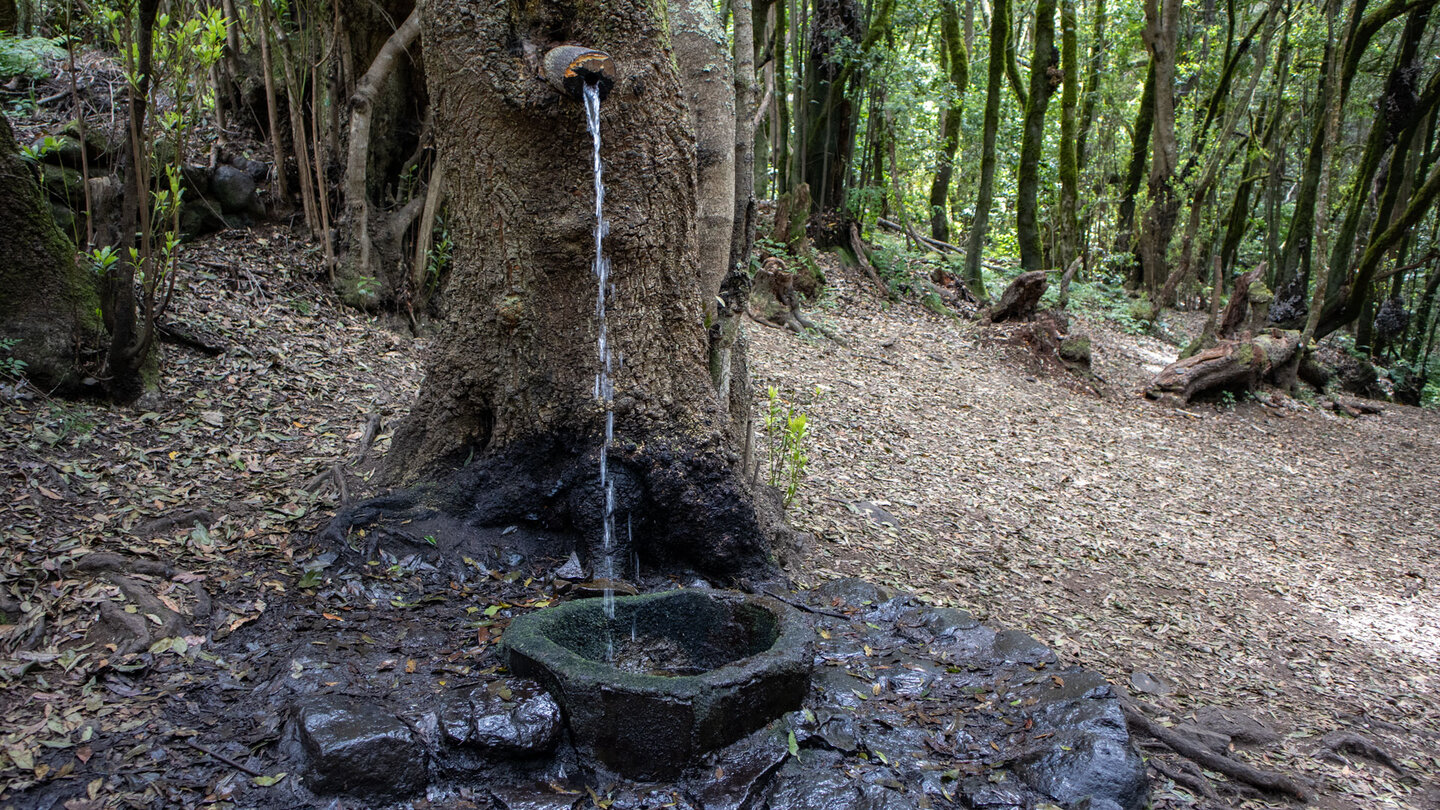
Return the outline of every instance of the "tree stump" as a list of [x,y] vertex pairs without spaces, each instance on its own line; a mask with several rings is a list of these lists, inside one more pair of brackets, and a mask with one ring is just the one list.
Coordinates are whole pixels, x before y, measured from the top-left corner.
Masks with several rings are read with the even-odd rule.
[[1021,274],[1007,287],[1000,300],[991,310],[988,317],[990,322],[997,323],[1009,320],[1024,320],[1033,316],[1040,300],[1048,286],[1045,271],[1037,270]]

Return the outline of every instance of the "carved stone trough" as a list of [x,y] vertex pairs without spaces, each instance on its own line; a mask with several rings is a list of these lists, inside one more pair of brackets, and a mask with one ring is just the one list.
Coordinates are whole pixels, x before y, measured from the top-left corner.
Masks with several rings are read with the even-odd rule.
[[561,705],[577,748],[622,775],[634,779],[657,779],[676,775],[702,754],[734,742],[784,713],[799,707],[809,687],[812,630],[802,613],[776,600],[730,592],[679,590],[615,599],[615,620],[605,620],[602,598],[579,600],[514,619],[504,636],[510,671],[542,682]]

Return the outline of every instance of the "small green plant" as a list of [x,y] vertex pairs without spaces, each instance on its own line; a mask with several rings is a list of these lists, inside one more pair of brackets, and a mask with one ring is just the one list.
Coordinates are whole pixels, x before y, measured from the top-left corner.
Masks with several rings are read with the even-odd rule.
[[45,155],[61,147],[61,140],[52,135],[47,135],[42,140],[38,148],[27,146],[20,146],[20,153],[23,158],[32,162],[38,162],[42,160]]
[[14,349],[20,341],[19,339],[5,338],[0,338],[0,378],[5,378],[17,380],[22,376],[27,363],[13,356]]
[[111,246],[106,246],[92,250],[88,255],[92,271],[98,276],[105,276],[120,259],[120,254]]
[[377,283],[375,277],[367,275],[362,275],[355,280],[355,285],[357,293],[364,298],[369,298],[375,295],[377,288]]
[[1221,391],[1219,402],[1220,406],[1225,409],[1233,409],[1237,403],[1237,398],[1234,392],[1229,390]]
[[768,483],[778,488],[783,487],[783,504],[788,507],[793,500],[804,478],[808,465],[808,456],[805,446],[808,430],[808,416],[780,398],[777,386],[771,386],[767,389],[768,403],[764,413],[763,426],[769,459]]

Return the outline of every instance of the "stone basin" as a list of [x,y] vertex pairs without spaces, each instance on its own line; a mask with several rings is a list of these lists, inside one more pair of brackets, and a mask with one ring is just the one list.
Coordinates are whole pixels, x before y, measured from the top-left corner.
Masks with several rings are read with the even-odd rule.
[[509,668],[514,674],[539,680],[561,705],[577,748],[622,775],[634,779],[657,779],[676,775],[700,755],[733,742],[801,704],[809,687],[812,630],[802,613],[777,600],[731,592],[678,590],[615,599],[615,619],[607,627],[602,598],[582,599],[514,619],[504,636]]

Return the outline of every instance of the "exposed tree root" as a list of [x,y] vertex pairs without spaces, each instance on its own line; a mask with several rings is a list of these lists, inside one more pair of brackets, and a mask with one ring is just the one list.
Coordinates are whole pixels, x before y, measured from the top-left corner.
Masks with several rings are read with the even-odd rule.
[[1121,702],[1130,730],[1143,733],[1163,743],[1177,753],[1201,766],[1221,773],[1237,781],[1269,792],[1287,794],[1303,802],[1310,802],[1314,795],[1310,787],[1287,775],[1264,771],[1234,759],[1213,752],[1175,732],[1153,721],[1132,704]]
[[1406,772],[1385,750],[1356,734],[1347,732],[1335,732],[1325,736],[1321,741],[1323,751],[1328,753],[1332,758],[1341,759],[1338,754],[1347,753],[1365,758],[1385,766],[1403,776]]
[[[168,580],[177,573],[172,566],[161,561],[136,558],[111,552],[94,552],[75,561],[68,571],[100,576],[120,590],[125,599],[137,608],[132,614],[113,601],[102,601],[98,606],[100,617],[99,627],[108,629],[118,655],[144,651],[154,640],[182,635],[186,629],[186,619],[155,596],[147,585],[127,575],[151,576]],[[195,617],[208,616],[211,610],[211,601],[208,594],[198,583],[192,582],[189,586],[196,598]]]
[[[178,526],[191,525],[198,523],[208,526],[214,522],[216,518],[211,512],[204,510],[185,510],[150,520],[137,526],[133,533],[138,536],[145,537],[152,537],[165,533]],[[137,573],[152,573],[131,568]],[[84,559],[89,559],[97,555],[92,554]],[[114,557],[120,557],[120,555],[110,555]]]
[[1211,799],[1217,799],[1218,795],[1208,779],[1201,774],[1195,774],[1173,768],[1157,756],[1151,756],[1146,760],[1147,764],[1159,773],[1179,785],[1186,788],[1196,795]]

